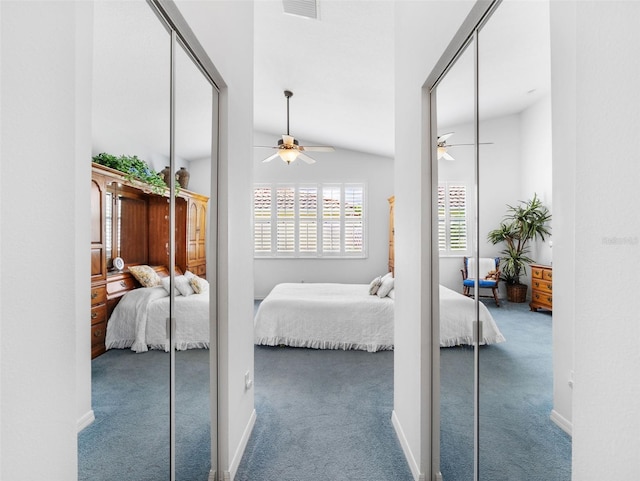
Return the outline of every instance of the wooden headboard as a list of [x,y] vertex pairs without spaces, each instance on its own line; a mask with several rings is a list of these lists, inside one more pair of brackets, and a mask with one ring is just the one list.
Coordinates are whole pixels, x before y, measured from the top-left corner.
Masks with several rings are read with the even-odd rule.
[[[115,272],[107,275],[106,291],[107,293],[107,319],[109,318],[115,307],[120,300],[127,292],[142,286],[128,270],[121,272]],[[168,267],[164,266],[150,266],[158,273],[160,277],[167,277],[170,275]],[[176,266],[175,271],[177,275],[181,275],[182,271]]]

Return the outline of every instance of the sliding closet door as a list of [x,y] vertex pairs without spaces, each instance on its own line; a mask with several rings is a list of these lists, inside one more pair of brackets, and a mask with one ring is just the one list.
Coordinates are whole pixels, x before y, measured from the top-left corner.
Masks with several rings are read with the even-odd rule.
[[[551,151],[550,107],[545,119],[544,100],[549,96],[549,6],[547,2],[520,2],[504,1],[478,32],[479,126],[480,246],[480,256],[499,256],[506,259],[504,242],[494,245],[486,238],[489,232],[500,227],[508,205],[514,206],[533,197],[535,192],[546,204],[545,192],[539,188],[551,185],[550,157]],[[551,336],[548,327],[551,315],[548,311],[529,316],[528,298],[514,303],[503,298],[494,316],[507,341],[482,347],[480,357],[480,480],[538,479],[530,467],[544,465],[544,479],[554,480],[569,479],[570,475],[553,444],[555,440],[550,418],[552,398]],[[533,242],[526,255],[541,263],[546,255]],[[531,272],[529,265],[519,278],[522,283],[530,283]],[[495,115],[496,108],[500,109],[501,115]]]
[[[465,258],[477,257],[475,220],[476,170],[474,142],[474,44],[472,40],[460,54],[432,94],[432,102],[437,109],[436,124],[438,146],[432,172],[437,172],[438,186],[437,202],[440,300],[439,348],[440,370],[440,469],[445,480],[472,480],[474,475],[475,418],[476,374],[476,347],[472,330],[476,312],[473,299],[462,297],[463,288],[461,272]],[[464,320],[456,319],[456,302],[464,302],[468,317]]]
[[[94,2],[93,108],[93,155],[105,153],[117,156],[137,157],[153,168],[170,156],[170,33],[146,2]],[[170,414],[169,391],[170,367],[169,355],[160,349],[137,354],[128,348],[112,349],[92,361],[93,404],[96,420],[87,430],[100,433],[91,437],[83,432],[79,451],[81,456],[79,478],[85,480],[116,479],[143,479],[170,480]],[[126,273],[131,265],[147,263],[149,233],[147,227],[150,195],[107,179],[105,203],[106,219],[107,282]],[[110,288],[107,292],[107,311],[110,315],[118,299],[115,290]],[[126,265],[121,273],[113,262],[115,257],[121,257]],[[126,281],[115,280],[110,286],[126,285]]]
[[[175,370],[175,479],[179,481],[206,480],[211,467],[212,439],[210,363],[210,356],[215,356],[215,322],[210,321],[215,299],[211,303],[211,280],[215,278],[215,252],[209,252],[207,239],[215,229],[209,229],[211,211],[215,211],[215,200],[212,195],[211,180],[216,168],[217,118],[217,91],[181,42],[177,40],[174,49],[174,93],[175,97],[174,172],[184,169],[189,172],[188,183],[182,173],[178,177],[181,181],[176,202],[176,260],[179,268],[199,277],[198,292],[192,294],[190,289],[183,289],[182,295],[177,296],[172,318],[175,322],[174,362]],[[178,286],[183,286],[184,277],[179,277],[176,273]]]

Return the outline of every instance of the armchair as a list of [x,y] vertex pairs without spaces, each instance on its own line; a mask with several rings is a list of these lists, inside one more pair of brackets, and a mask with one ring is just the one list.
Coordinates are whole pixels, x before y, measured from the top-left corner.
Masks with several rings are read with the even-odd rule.
[[[478,289],[492,289],[492,296],[480,296],[483,297],[491,297],[495,300],[496,306],[500,306],[498,298],[498,289],[500,278],[500,272],[499,267],[500,257],[493,258],[478,258],[479,271],[478,269],[480,279],[478,285]],[[473,297],[473,292],[475,284],[475,258],[464,257],[464,266],[461,270],[463,281],[463,294],[469,297]]]

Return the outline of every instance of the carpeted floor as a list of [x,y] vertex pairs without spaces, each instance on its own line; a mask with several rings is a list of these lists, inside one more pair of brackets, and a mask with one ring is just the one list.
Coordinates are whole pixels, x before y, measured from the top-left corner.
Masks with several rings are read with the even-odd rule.
[[[96,420],[78,435],[78,480],[83,481],[160,481],[169,479],[169,353],[154,351],[138,354],[128,350],[111,350],[92,361],[92,403]],[[176,352],[176,481],[206,481],[209,473],[210,455],[209,350],[191,350]]]
[[255,388],[257,421],[237,474],[236,481],[313,481],[328,480],[409,481],[413,479],[391,424],[391,415],[393,404],[393,352],[336,351],[256,346]]
[[[255,392],[257,421],[235,479],[239,481],[340,480],[403,481],[412,479],[391,424],[393,377],[393,352],[331,351],[256,346],[255,351]],[[571,439],[548,419],[552,406],[551,314],[529,312],[526,304],[505,303],[500,308],[487,304],[508,342],[480,348],[481,402],[480,479],[491,481],[567,481],[571,479]],[[95,422],[79,434],[79,480],[94,481],[121,479],[140,481],[169,479],[168,381],[169,355],[158,350],[139,355],[127,350],[112,350],[92,361]],[[208,363],[208,350],[177,352],[177,432],[176,479],[180,481],[206,481],[210,463]],[[441,350],[442,397],[441,466],[445,481],[473,480],[473,350],[466,348],[445,348]]]
[[[529,312],[528,304],[502,303],[499,309],[490,301],[486,303],[507,341],[499,344],[480,347],[480,460],[479,479],[494,481],[569,481],[571,477],[571,438],[548,418],[553,407],[552,392],[552,363],[551,312]],[[473,352],[471,348],[457,347],[441,349],[441,470],[445,481],[473,479],[473,406],[470,401],[473,396]]]

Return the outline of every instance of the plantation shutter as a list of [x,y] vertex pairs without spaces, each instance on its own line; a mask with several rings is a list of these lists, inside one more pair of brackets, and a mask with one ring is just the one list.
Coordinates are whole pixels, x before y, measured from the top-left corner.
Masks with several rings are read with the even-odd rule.
[[322,236],[323,240],[322,253],[340,253],[341,249],[340,218],[341,202],[340,204],[341,190],[339,186],[323,186],[322,211]]
[[272,226],[271,216],[272,208],[272,191],[270,187],[256,187],[254,190],[254,252],[257,254],[269,254],[272,250],[272,238],[271,234]]
[[440,251],[446,251],[447,247],[447,243],[446,241],[447,237],[446,232],[446,195],[445,190],[446,190],[444,185],[439,185],[438,188],[438,243]]
[[279,253],[295,253],[295,187],[278,187],[276,191],[276,207],[277,229],[276,236],[277,242],[276,251]]
[[452,253],[463,253],[467,251],[468,242],[467,241],[467,204],[466,185],[462,183],[443,183],[438,186],[438,243],[440,251]]
[[450,184],[448,189],[449,211],[449,245],[451,251],[467,251],[467,227],[466,212],[467,208],[466,195],[466,186],[459,184]]
[[316,186],[303,186],[298,189],[298,208],[299,230],[299,237],[298,244],[300,253],[317,253],[318,247],[318,190]]
[[363,240],[364,206],[364,190],[362,186],[352,186],[346,185],[344,191],[344,245],[345,253],[361,253],[364,251]]

